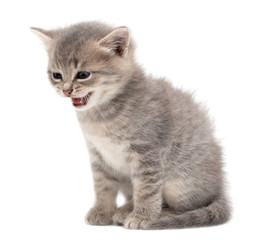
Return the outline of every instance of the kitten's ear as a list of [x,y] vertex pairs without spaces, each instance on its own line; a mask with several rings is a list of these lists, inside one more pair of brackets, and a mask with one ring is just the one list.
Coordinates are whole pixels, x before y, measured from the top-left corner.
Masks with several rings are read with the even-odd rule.
[[113,53],[120,56],[123,56],[126,52],[128,48],[130,40],[129,31],[127,27],[121,27],[116,29],[109,34],[98,42],[101,47],[102,47],[109,52]]
[[31,31],[41,38],[43,42],[44,43],[47,50],[49,50],[50,47],[54,39],[55,31],[50,31],[39,28],[31,27]]

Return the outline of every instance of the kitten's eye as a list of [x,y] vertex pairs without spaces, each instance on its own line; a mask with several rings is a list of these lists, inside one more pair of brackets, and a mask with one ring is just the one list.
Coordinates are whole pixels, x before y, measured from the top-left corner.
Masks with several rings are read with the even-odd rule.
[[80,80],[86,79],[90,76],[90,72],[82,71],[84,72],[78,72],[77,75],[77,79]]
[[53,78],[58,81],[62,80],[62,74],[55,72],[53,74]]

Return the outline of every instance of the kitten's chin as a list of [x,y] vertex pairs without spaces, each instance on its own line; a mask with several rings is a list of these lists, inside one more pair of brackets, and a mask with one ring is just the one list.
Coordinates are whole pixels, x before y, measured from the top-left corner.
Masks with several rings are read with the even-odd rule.
[[85,106],[79,107],[75,107],[74,105],[75,110],[79,112],[83,112],[88,110],[88,109],[92,107]]

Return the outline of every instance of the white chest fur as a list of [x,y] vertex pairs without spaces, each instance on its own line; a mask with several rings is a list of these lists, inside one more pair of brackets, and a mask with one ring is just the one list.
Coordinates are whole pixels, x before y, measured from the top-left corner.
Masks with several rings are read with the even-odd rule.
[[119,144],[112,142],[112,140],[108,138],[104,138],[92,136],[86,136],[87,140],[93,145],[102,156],[107,165],[108,165],[120,174],[126,176],[130,176],[130,168],[128,160],[128,154],[126,150],[128,145],[120,143]]

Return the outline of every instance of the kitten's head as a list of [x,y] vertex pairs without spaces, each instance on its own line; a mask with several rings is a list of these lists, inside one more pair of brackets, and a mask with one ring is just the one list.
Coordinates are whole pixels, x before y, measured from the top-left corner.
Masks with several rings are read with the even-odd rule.
[[74,25],[64,29],[50,30],[50,31],[37,28],[31,28],[44,42],[49,58],[48,71],[49,79],[59,94],[63,96],[71,97],[73,104],[77,110],[85,110],[108,101],[114,97],[122,91],[133,71],[133,57],[134,47],[130,40],[129,32],[126,27],[122,27],[114,29],[98,22],[91,22]]

